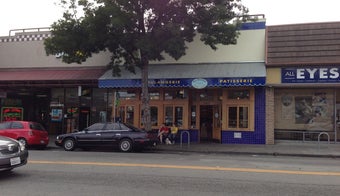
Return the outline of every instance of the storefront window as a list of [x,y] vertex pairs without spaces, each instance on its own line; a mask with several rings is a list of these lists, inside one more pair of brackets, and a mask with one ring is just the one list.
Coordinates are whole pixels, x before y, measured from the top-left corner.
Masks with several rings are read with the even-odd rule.
[[195,128],[196,126],[196,106],[191,106],[191,128]]
[[158,126],[158,108],[154,106],[152,106],[150,107],[151,117],[151,125],[154,126]]
[[[151,122],[151,126],[158,126],[158,107],[155,106],[151,106],[150,109]],[[145,111],[141,110],[141,118],[142,116],[141,121],[142,119],[141,124],[141,125],[145,125],[144,124],[143,116],[144,112]]]
[[64,103],[64,89],[62,88],[58,88],[56,89],[52,89],[51,92],[51,103],[55,105],[61,104]]
[[120,108],[119,106],[119,110],[118,119],[119,117],[121,121],[126,122],[125,117],[125,106],[121,106]]
[[239,107],[239,128],[248,128],[248,122],[249,116],[248,107]]
[[150,100],[159,100],[160,98],[160,93],[157,91],[150,91],[149,94]]
[[228,108],[228,127],[231,128],[248,128],[249,126],[249,107],[245,106],[234,106]]
[[181,127],[183,124],[183,107],[175,107],[175,122],[177,125],[177,126]]
[[120,117],[122,121],[133,125],[134,123],[134,106],[121,106],[119,109],[119,119]]
[[203,91],[201,92],[200,92],[198,96],[200,99],[200,101],[209,101],[213,100],[214,96],[213,97],[213,92],[211,91]]
[[183,125],[183,107],[181,106],[166,106],[165,109],[165,119],[164,121],[166,126],[170,126],[174,123],[176,123],[178,127]]
[[185,99],[187,98],[187,94],[185,90],[183,89],[179,89],[177,90],[169,90],[165,91],[164,96],[165,100],[181,99]]
[[132,106],[127,106],[126,118],[126,122],[130,124],[134,124],[134,107]]
[[164,121],[166,126],[171,126],[173,123],[173,107],[171,106],[166,106],[165,109],[165,121]]
[[123,91],[118,91],[117,95],[119,96],[119,99],[123,100],[127,100],[136,99],[136,95],[135,91],[131,90],[121,90]]
[[250,94],[249,90],[232,90],[228,92],[228,99],[235,99],[239,100],[244,99],[249,99],[250,95]]
[[65,97],[66,105],[69,106],[78,106],[79,103],[78,90],[77,88],[68,88],[64,91],[66,92]]

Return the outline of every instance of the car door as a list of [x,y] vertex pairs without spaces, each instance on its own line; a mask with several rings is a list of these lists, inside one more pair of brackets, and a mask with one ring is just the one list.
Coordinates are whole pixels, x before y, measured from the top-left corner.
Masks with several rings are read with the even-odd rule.
[[76,135],[77,142],[79,146],[100,146],[101,144],[102,138],[102,133],[104,129],[105,125],[105,123],[96,123],[92,125],[77,134]]
[[109,146],[116,145],[119,143],[121,136],[122,138],[122,133],[121,126],[119,126],[119,123],[107,123],[103,132],[102,137],[102,141],[103,145]]

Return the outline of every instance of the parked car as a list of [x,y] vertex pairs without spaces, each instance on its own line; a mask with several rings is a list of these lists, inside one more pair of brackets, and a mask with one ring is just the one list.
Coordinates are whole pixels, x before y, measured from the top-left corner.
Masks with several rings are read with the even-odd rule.
[[107,123],[96,123],[81,131],[65,134],[59,135],[56,137],[55,144],[58,146],[62,147],[67,151],[71,151],[78,147],[87,149],[95,147],[102,147],[107,146],[114,147],[118,147],[119,150],[123,152],[129,152],[133,150],[140,149],[151,146],[155,146],[158,142],[157,135],[147,132],[128,124],[117,122],[115,123],[109,122]]
[[28,156],[28,152],[25,146],[21,143],[16,140],[6,137],[0,136],[0,171],[8,171],[13,169],[17,167],[25,165],[27,162]]
[[45,148],[48,144],[49,142],[49,138],[48,133],[45,129],[40,123],[28,121],[8,121],[0,123],[0,134],[1,136],[5,136],[17,140],[26,146],[37,146],[41,148]]

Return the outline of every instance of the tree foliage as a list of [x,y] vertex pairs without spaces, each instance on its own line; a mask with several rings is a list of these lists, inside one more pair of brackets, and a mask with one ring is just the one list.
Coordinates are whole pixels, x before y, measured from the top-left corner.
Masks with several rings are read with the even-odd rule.
[[[113,70],[113,76],[119,76],[122,67],[134,73],[136,67],[142,68],[142,101],[145,118],[146,129],[150,129],[148,121],[149,112],[147,83],[148,77],[147,73],[149,61],[162,60],[165,53],[177,60],[185,54],[187,48],[186,43],[191,42],[196,34],[200,36],[200,40],[216,51],[218,44],[236,44],[239,33],[238,28],[242,20],[247,20],[247,8],[241,4],[241,0],[61,0],[61,4],[66,8],[63,18],[52,24],[52,37],[45,40],[45,48],[47,55],[63,54],[62,59],[65,63],[83,62],[93,54],[107,50],[112,54],[109,65]],[[84,13],[80,16],[76,14],[80,11]]]

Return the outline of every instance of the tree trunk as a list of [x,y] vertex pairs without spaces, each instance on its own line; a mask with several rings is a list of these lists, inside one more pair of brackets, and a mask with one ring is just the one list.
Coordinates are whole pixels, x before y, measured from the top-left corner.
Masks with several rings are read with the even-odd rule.
[[142,64],[141,68],[142,74],[142,113],[142,120],[144,127],[146,131],[150,131],[152,130],[151,123],[151,114],[149,102],[148,82],[148,72],[149,62],[147,58],[143,55],[142,58]]

